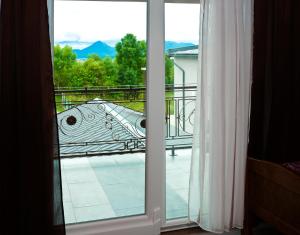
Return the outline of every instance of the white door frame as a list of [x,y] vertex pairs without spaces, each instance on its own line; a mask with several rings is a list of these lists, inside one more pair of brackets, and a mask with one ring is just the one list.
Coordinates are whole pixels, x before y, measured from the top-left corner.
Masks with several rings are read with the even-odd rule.
[[165,12],[164,8],[166,3],[192,3],[199,4],[199,0],[48,0],[49,22],[51,46],[53,51],[54,39],[54,1],[92,1],[147,2],[147,97],[147,105],[146,154],[146,180],[145,184],[146,206],[146,214],[144,215],[117,218],[66,225],[66,230],[68,235],[103,234],[108,235],[155,235],[159,234],[161,229],[166,230],[172,230],[178,227],[192,227],[187,218],[166,221],[166,193],[165,191],[166,187],[165,136],[165,129],[164,125],[165,121],[165,69],[164,62]]

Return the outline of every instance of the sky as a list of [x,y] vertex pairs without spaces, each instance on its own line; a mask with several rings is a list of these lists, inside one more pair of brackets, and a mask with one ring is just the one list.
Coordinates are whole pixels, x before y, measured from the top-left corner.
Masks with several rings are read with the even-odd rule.
[[[140,40],[146,40],[146,3],[140,2],[112,2],[90,1],[55,1],[54,16],[54,32],[55,42],[66,41],[71,41],[94,42],[99,40],[104,41],[113,41],[118,40],[128,33],[133,33]],[[166,40],[181,42],[192,42],[197,44],[199,31],[199,5],[191,4],[166,4],[165,9],[165,36]]]

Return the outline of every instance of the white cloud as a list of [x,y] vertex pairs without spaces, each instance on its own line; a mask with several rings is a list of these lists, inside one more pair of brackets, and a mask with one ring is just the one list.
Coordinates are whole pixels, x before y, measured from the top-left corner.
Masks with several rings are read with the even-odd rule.
[[[55,41],[63,41],[68,40],[77,41],[81,41],[114,40],[122,38],[127,33],[134,33],[140,40],[146,38],[146,17],[147,7],[146,3],[138,2],[118,2],[84,1],[55,1],[54,16]],[[181,41],[190,41],[197,42],[198,38],[199,18],[199,6],[194,4],[166,4],[166,30],[166,40]]]
[[199,34],[199,30],[200,8],[198,4],[170,4],[165,4],[165,36],[166,40],[179,41],[189,41],[193,42],[198,43]]

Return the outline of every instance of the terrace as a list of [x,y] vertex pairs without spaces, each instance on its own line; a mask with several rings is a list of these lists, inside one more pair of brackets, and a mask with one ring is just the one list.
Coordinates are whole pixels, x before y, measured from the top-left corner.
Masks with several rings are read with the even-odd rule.
[[[59,138],[62,169],[63,197],[66,223],[74,223],[118,217],[136,215],[145,213],[145,192],[146,138],[145,87],[131,86],[110,88],[106,87],[78,89],[62,89],[56,90],[56,99],[58,114]],[[166,86],[166,116],[165,129],[166,137],[166,215],[167,219],[187,217],[187,205],[192,134],[195,94],[195,86]]]

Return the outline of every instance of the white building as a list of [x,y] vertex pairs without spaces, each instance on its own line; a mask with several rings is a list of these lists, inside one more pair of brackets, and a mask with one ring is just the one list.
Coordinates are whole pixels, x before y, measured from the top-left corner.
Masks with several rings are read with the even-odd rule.
[[185,47],[173,49],[168,50],[168,54],[170,58],[174,60],[174,84],[176,88],[174,94],[175,98],[174,105],[178,110],[179,116],[179,120],[178,122],[183,131],[188,134],[192,134],[193,127],[194,113],[195,104],[196,88],[198,69],[198,46],[188,46],[190,47]]

